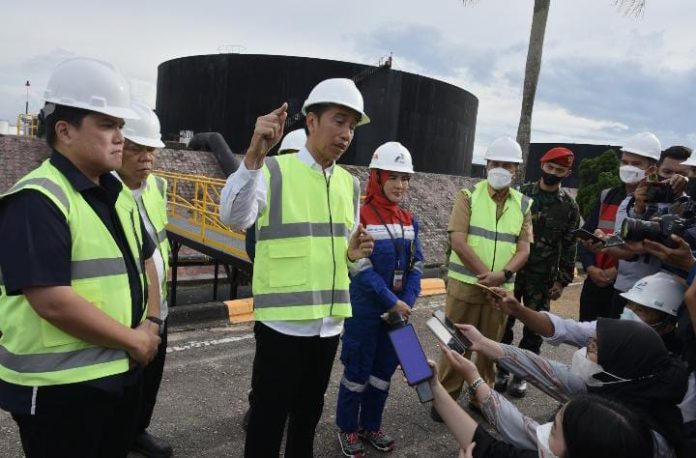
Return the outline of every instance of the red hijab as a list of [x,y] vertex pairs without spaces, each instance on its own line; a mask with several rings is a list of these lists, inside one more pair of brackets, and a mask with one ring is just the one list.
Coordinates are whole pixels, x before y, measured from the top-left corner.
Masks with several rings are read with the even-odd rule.
[[[370,169],[370,174],[367,186],[365,201],[361,209],[361,221],[363,225],[372,224],[399,224],[404,226],[408,226],[412,225],[412,214],[402,208],[397,204],[388,199],[383,190],[383,185],[394,172],[376,169]],[[376,210],[380,217],[375,214]]]

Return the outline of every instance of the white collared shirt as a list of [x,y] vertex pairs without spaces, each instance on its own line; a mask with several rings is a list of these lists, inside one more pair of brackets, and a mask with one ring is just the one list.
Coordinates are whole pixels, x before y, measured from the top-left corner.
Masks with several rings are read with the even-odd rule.
[[[242,160],[236,172],[229,176],[221,193],[220,212],[220,218],[222,222],[237,230],[243,230],[253,225],[259,214],[263,212],[267,205],[267,195],[266,182],[261,168],[256,170],[248,170]],[[321,319],[286,321],[263,321],[264,324],[283,334],[304,337],[310,336],[331,337],[342,333],[344,319],[339,317],[326,317]],[[318,173],[323,173],[328,179],[334,171],[335,163],[325,169],[315,161],[313,157],[304,146],[297,154],[300,161]],[[355,224],[352,232],[356,230],[360,220],[359,205],[355,210]]]

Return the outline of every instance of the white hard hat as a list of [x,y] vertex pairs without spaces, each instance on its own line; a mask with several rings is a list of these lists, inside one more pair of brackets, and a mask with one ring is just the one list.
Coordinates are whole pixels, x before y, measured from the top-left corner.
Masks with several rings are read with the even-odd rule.
[[132,108],[140,117],[140,119],[134,120],[127,120],[123,129],[123,134],[125,138],[136,144],[156,148],[161,148],[166,145],[161,141],[160,123],[158,117],[154,111],[144,103],[139,101],[132,102]]
[[44,101],[60,105],[84,109],[124,119],[138,119],[138,115],[131,108],[131,96],[128,81],[111,64],[91,58],[78,57],[66,60],[59,64],[52,73],[44,93]]
[[490,144],[484,156],[485,160],[501,161],[515,163],[523,163],[522,152],[520,145],[511,137],[499,137]]
[[682,165],[689,166],[693,167],[696,166],[696,152],[693,152],[687,160],[683,162],[681,162]]
[[306,133],[304,129],[296,129],[286,134],[282,141],[278,150],[278,153],[281,154],[285,151],[290,150],[299,150],[305,146],[307,139]]
[[362,95],[355,84],[351,79],[343,78],[332,78],[320,82],[314,87],[305,101],[302,108],[302,114],[307,115],[307,107],[317,104],[334,104],[343,106],[351,109],[359,113],[361,117],[357,125],[359,126],[369,123],[370,119],[364,111],[364,103]]
[[664,272],[660,272],[646,277],[639,280],[626,292],[619,295],[629,301],[643,306],[664,312],[673,316],[677,316],[677,311],[683,300],[685,291],[685,287],[671,275]]
[[387,142],[378,147],[373,154],[369,167],[371,169],[377,169],[398,172],[413,174],[414,172],[411,155],[407,148],[398,142]]
[[649,132],[641,132],[627,139],[624,145],[622,146],[621,151],[637,155],[659,161],[662,150],[661,144],[658,138],[653,134]]

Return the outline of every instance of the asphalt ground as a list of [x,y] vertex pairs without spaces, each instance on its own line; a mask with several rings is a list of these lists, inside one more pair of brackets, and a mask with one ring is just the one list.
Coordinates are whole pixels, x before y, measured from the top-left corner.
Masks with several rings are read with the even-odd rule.
[[[221,327],[175,328],[170,331],[166,367],[157,405],[150,431],[173,444],[176,457],[242,457],[245,436],[240,424],[246,408],[254,350],[254,342],[251,323]],[[429,417],[430,404],[420,404],[414,390],[405,383],[401,374],[397,372],[392,380],[390,395],[384,415],[383,429],[395,438],[397,447],[390,457],[456,457],[458,446],[443,424],[435,423]],[[342,457],[336,436],[335,409],[338,388],[343,369],[337,354],[323,414],[317,429],[315,444],[315,457]],[[444,295],[427,298],[420,298],[412,319],[426,353],[435,360],[439,355],[436,340],[424,325],[434,309],[444,305]],[[559,404],[530,385],[526,398],[512,400],[526,414],[543,422],[553,414]],[[0,457],[22,457],[21,446],[17,429],[9,414],[0,410]],[[577,314],[580,285],[568,287],[560,301],[552,303],[552,311],[564,316],[573,317]],[[569,362],[573,351],[570,347],[553,347],[545,344],[542,348],[542,355],[561,361]],[[518,322],[515,329],[515,343],[521,338],[521,327]],[[382,453],[368,447],[368,456],[377,456]],[[465,393],[460,400],[462,407],[468,403]],[[485,422],[478,414],[471,413],[478,422]]]

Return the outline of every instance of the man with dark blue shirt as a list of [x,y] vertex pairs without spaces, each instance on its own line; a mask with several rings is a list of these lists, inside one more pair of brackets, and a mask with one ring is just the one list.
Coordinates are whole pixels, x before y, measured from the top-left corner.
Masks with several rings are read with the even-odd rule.
[[146,318],[159,316],[159,291],[152,256],[155,247],[143,226],[134,200],[110,171],[120,167],[124,140],[121,130],[125,118],[136,116],[131,108],[127,81],[108,63],[78,57],[61,63],[52,75],[45,93],[44,121],[47,142],[53,150],[51,157],[0,196],[0,263],[2,292],[0,303],[0,407],[11,413],[19,428],[23,449],[27,456],[125,457],[133,432],[142,368],[153,359],[160,341],[158,326]]

